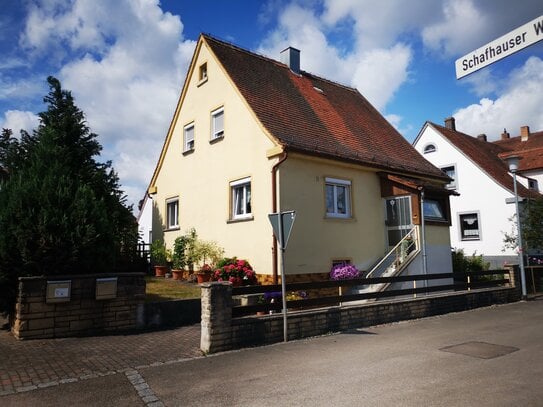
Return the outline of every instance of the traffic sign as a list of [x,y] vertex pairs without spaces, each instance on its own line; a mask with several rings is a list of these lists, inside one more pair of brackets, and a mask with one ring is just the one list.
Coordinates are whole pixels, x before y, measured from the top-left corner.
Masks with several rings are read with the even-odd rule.
[[296,211],[287,211],[283,212],[270,214],[268,216],[274,232],[274,234],[279,243],[280,249],[285,250],[289,239],[292,228],[296,215]]

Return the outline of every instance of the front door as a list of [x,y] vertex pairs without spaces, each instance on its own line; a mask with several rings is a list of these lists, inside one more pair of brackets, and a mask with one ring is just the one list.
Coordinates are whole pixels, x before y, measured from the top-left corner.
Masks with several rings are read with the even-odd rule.
[[412,229],[411,200],[411,196],[398,196],[396,197],[386,198],[385,201],[386,208],[385,209],[386,216],[387,238],[389,249],[396,245]]

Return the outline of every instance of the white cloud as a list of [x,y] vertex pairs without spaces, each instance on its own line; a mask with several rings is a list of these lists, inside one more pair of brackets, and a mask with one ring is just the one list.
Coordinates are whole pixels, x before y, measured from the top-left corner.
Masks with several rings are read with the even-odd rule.
[[506,80],[506,84],[503,92],[497,99],[484,98],[478,103],[463,108],[454,113],[457,129],[472,135],[486,133],[490,141],[497,139],[505,127],[513,135],[518,135],[520,127],[526,125],[530,126],[532,130],[543,130],[543,60],[537,57],[530,57],[522,67],[512,72]]
[[271,33],[258,51],[278,60],[280,51],[290,45],[301,49],[301,67],[305,70],[325,77],[340,83],[355,87],[378,109],[383,109],[408,76],[408,67],[411,60],[411,50],[409,46],[401,43],[397,43],[391,46],[359,50],[355,43],[352,49],[344,50],[328,41],[327,36],[329,28],[326,24],[337,23],[342,18],[339,10],[332,19],[328,14],[319,17],[311,10],[294,3],[284,9],[279,18],[279,25],[276,30]]
[[30,133],[38,126],[39,122],[39,117],[33,113],[28,111],[9,110],[4,113],[4,118],[0,120],[0,128],[12,129],[14,136],[18,137],[20,130],[24,130]]
[[449,0],[444,3],[443,10],[443,20],[431,25],[425,27],[422,31],[422,36],[425,46],[437,51],[442,51],[448,56],[455,55],[461,53],[468,48],[476,46],[478,40],[485,31],[486,27],[490,22],[486,13],[482,13],[474,4],[472,0]]
[[20,42],[34,53],[43,54],[53,51],[68,57],[57,75],[65,88],[72,91],[77,105],[83,110],[91,130],[99,135],[99,140],[104,147],[102,154],[104,160],[111,160],[131,203],[137,203],[144,193],[153,171],[183,83],[183,79],[195,46],[195,41],[183,40],[183,25],[179,17],[161,10],[158,0],[93,1],[85,0],[75,0],[67,6],[65,2],[50,0],[40,2],[40,6],[31,6],[25,32]]

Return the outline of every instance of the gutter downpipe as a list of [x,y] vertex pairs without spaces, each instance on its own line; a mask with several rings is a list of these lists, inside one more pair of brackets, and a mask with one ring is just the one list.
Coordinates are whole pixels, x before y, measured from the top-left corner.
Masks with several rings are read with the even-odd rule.
[[[425,227],[425,220],[424,205],[424,201],[425,195],[424,188],[420,188],[421,194],[421,200],[420,204],[421,208],[421,234],[422,246],[423,268],[423,272],[426,276],[427,272],[427,255],[426,250]],[[425,286],[426,288],[428,283],[425,279]]]
[[[277,199],[277,171],[280,165],[287,159],[288,155],[286,151],[283,151],[281,157],[277,163],[273,165],[271,172],[272,172],[272,213],[277,213],[278,204]],[[273,284],[278,284],[278,260],[277,256],[278,250],[276,237],[272,235],[273,242],[272,251],[272,266],[273,280]]]

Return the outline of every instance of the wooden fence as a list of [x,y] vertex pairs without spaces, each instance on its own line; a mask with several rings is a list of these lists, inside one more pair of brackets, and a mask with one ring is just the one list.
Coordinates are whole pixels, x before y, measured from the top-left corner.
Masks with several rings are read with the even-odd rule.
[[[348,280],[313,282],[287,283],[286,287],[287,297],[296,296],[298,292],[310,292],[323,293],[335,291],[338,295],[311,295],[303,299],[287,300],[287,309],[297,310],[342,304],[347,304],[352,301],[369,300],[375,300],[394,297],[402,297],[450,291],[458,291],[508,286],[510,282],[509,270],[494,270],[480,272],[458,273],[439,273],[419,275],[371,278],[363,278]],[[248,315],[253,315],[258,312],[278,312],[282,311],[281,285],[264,285],[260,286],[254,286],[232,287],[232,297],[244,296],[246,300],[240,305],[234,305],[232,309],[232,317],[238,317]],[[384,284],[405,283],[412,282],[413,288],[393,289],[378,292],[350,293],[349,288],[367,286],[374,284]],[[455,282],[451,284],[437,285],[429,285],[425,282],[445,279]],[[265,301],[275,293],[275,302]],[[341,291],[349,294],[339,295]]]

